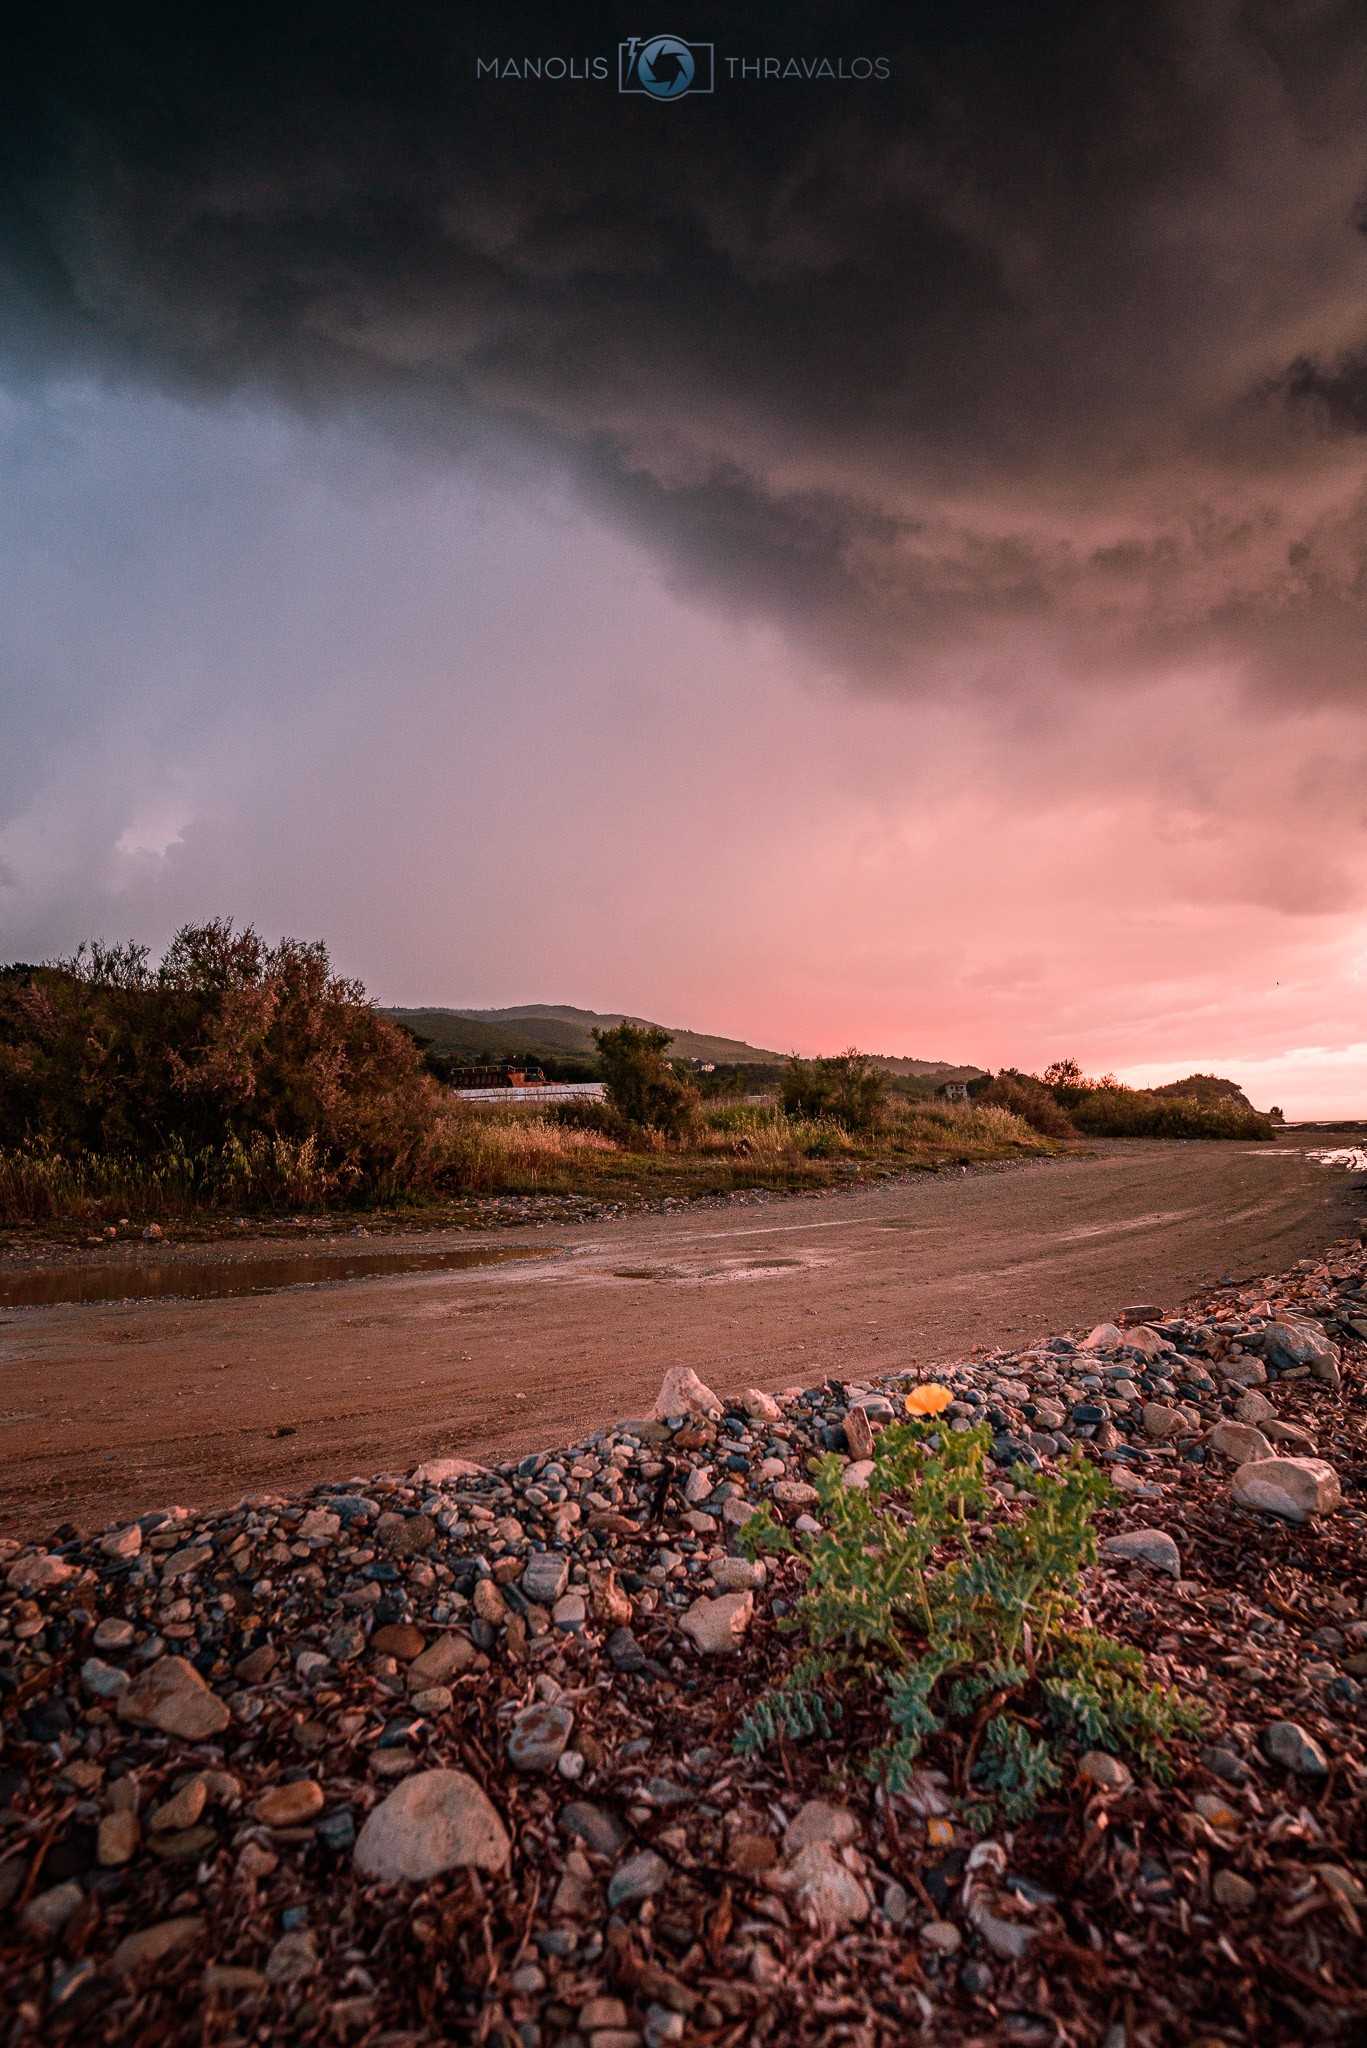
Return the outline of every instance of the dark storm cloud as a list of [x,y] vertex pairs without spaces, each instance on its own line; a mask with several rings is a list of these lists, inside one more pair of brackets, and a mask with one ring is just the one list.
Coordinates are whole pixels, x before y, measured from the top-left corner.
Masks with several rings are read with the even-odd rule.
[[613,85],[477,81],[477,57],[613,52],[618,34],[649,28],[633,10],[354,8],[44,15],[9,57],[3,339],[12,377],[81,371],[209,395],[259,391],[304,409],[362,413],[441,459],[551,462],[575,476],[590,500],[655,545],[680,584],[798,631],[834,663],[889,685],[968,677],[985,689],[1025,652],[1048,684],[1232,656],[1261,690],[1333,694],[1357,687],[1365,586],[1360,434],[1367,417],[1367,245],[1360,234],[1367,29],[1355,4],[1155,6],[718,10],[681,26],[735,54],[889,54],[889,84],[735,84],[671,107],[618,97]]

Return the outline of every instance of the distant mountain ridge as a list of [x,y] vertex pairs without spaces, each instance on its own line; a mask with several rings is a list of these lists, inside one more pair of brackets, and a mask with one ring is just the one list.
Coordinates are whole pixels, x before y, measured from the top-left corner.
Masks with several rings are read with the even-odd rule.
[[[568,1005],[530,1004],[488,1009],[468,1009],[441,1006],[393,1007],[384,1012],[445,1056],[493,1063],[519,1054],[558,1060],[592,1060],[596,1056],[592,1030],[612,1028],[626,1021],[645,1026],[653,1021],[624,1013],[600,1013]],[[673,1056],[721,1065],[781,1066],[789,1054],[721,1036],[663,1025],[671,1033]],[[969,1080],[983,1071],[973,1065],[881,1055],[878,1063],[896,1075]]]

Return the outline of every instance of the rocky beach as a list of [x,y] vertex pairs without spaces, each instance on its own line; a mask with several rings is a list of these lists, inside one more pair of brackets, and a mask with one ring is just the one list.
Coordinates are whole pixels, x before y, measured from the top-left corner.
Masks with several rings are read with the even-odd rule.
[[[1362,1958],[1367,1709],[1367,1251],[1348,1240],[1278,1276],[1209,1290],[1177,1311],[1133,1302],[1098,1327],[859,1385],[834,1381],[721,1401],[691,1369],[668,1374],[652,1413],[492,1470],[455,1457],[202,1513],[168,1505],[105,1531],[0,1547],[0,1908],[9,2042],[326,2043],[393,2048],[470,2040],[524,2048],[662,2048],[662,2044],[970,2042],[1135,2047],[1356,2040],[1367,2020]],[[895,1797],[862,1773],[863,1732],[737,1754],[739,1721],[795,1654],[785,1633],[802,1567],[742,1556],[738,1532],[761,1503],[796,1530],[812,1525],[811,1458],[836,1451],[849,1487],[867,1484],[877,1434],[928,1375],[950,1390],[944,1427],[990,1424],[994,1513],[1011,1516],[1022,1472],[1084,1445],[1113,1481],[1084,1610],[1207,1710],[1200,1735],[1176,1743],[1166,1785],[1104,1750],[1080,1753],[1033,1817],[1012,1827],[970,1815],[956,1739],[935,1743]]]

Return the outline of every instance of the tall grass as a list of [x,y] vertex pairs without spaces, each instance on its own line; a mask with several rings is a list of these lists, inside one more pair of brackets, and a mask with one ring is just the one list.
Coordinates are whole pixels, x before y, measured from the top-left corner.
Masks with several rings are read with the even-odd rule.
[[854,1168],[924,1166],[1049,1150],[1048,1144],[1009,1111],[993,1106],[891,1102],[886,1105],[877,1131],[852,1134],[831,1116],[791,1116],[774,1104],[725,1104],[700,1115],[679,1141],[618,1123],[601,1130],[532,1104],[473,1106],[451,1103],[436,1108],[421,1139],[384,1174],[332,1162],[315,1139],[257,1138],[193,1150],[176,1142],[148,1154],[28,1145],[0,1148],[0,1224],[97,1224],[126,1216],[142,1222],[214,1212],[255,1213],[402,1204],[467,1194],[555,1192],[704,1192],[742,1185],[819,1186]]
[[347,1174],[323,1164],[317,1141],[259,1137],[246,1146],[237,1141],[192,1152],[176,1144],[147,1155],[76,1150],[65,1154],[40,1146],[0,1148],[0,1220],[6,1223],[93,1222],[121,1212],[145,1220],[208,1210],[255,1210],[323,1208],[347,1196]]
[[607,1156],[620,1156],[623,1148],[611,1137],[590,1129],[573,1128],[533,1110],[530,1114],[498,1111],[454,1113],[444,1119],[440,1143],[438,1177],[442,1184],[474,1192],[495,1192],[513,1186],[535,1185],[544,1176],[563,1183],[567,1170],[599,1163]]

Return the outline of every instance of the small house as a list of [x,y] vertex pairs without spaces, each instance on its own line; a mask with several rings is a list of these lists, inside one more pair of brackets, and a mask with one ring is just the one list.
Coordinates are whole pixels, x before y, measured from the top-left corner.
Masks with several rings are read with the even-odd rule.
[[954,1080],[939,1084],[935,1091],[935,1099],[949,1103],[966,1103],[970,1100],[968,1082]]

